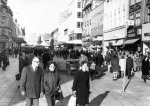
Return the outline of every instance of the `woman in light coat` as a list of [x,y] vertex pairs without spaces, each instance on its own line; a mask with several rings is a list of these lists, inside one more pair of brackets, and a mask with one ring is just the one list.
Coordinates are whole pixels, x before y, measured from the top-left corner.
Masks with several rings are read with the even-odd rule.
[[121,60],[120,58],[119,63],[121,74],[122,79],[124,74],[125,74],[126,66],[126,61],[125,56],[121,56]]

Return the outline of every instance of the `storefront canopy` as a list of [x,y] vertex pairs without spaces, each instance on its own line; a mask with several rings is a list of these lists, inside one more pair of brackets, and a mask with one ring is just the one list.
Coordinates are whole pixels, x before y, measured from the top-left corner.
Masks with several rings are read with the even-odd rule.
[[121,46],[123,44],[123,40],[119,40],[112,46]]
[[129,39],[131,40],[126,40],[123,44],[125,45],[132,44],[138,41],[140,39]]
[[13,38],[13,42],[14,41],[17,43],[28,43],[22,38]]

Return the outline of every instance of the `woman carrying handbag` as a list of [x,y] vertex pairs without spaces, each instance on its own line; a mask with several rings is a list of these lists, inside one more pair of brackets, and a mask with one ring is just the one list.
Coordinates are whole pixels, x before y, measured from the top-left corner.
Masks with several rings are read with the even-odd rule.
[[72,86],[73,95],[76,95],[76,105],[79,106],[88,106],[89,102],[90,83],[89,78],[89,70],[88,63],[84,61],[81,63],[81,67],[80,69],[76,74],[74,78],[73,87]]
[[60,89],[60,77],[57,70],[57,65],[56,63],[52,61],[53,62],[49,62],[46,67],[46,71],[43,76],[42,81],[42,85],[43,87],[42,92],[45,92],[45,95],[48,106],[54,106],[55,104],[55,102],[57,98],[56,99],[56,94],[58,94],[58,92]]

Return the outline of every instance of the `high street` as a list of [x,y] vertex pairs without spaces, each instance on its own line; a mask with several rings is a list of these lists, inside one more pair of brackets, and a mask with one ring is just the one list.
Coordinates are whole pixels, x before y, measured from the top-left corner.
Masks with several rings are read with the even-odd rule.
[[[150,81],[147,81],[147,83],[144,83],[142,79],[139,77],[141,77],[141,73],[139,72],[135,73],[135,75],[130,81],[126,89],[126,92],[122,92],[122,79],[115,81],[112,80],[112,75],[114,74],[105,71],[105,75],[92,81],[90,81],[90,92],[91,90],[90,99],[90,105],[88,106],[149,106],[150,102],[150,91],[149,93],[150,85]],[[15,80],[15,76],[18,71],[18,58],[10,58],[10,66],[7,67],[6,72],[1,69],[0,70],[0,106],[23,106],[24,102],[24,98],[20,95],[20,92],[17,86],[18,86],[18,81]],[[73,75],[69,75],[65,72],[60,72],[61,78],[61,88],[63,92],[64,99],[61,101],[56,102],[56,106],[67,106],[68,101],[72,91],[71,89],[73,81]],[[46,101],[44,97],[40,99],[40,106],[46,106]],[[128,83],[129,79],[126,79],[126,83]],[[55,58],[56,62],[58,59],[59,58]],[[62,60],[63,63],[63,59],[62,59],[58,60]]]

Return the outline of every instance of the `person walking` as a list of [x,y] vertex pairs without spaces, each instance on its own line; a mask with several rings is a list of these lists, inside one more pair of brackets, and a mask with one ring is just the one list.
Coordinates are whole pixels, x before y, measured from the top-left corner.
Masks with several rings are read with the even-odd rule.
[[117,80],[119,69],[119,59],[117,55],[118,54],[113,54],[113,57],[111,61],[111,65],[113,72],[113,80]]
[[90,93],[89,89],[90,91],[89,75],[89,70],[88,63],[84,61],[81,63],[81,69],[78,71],[77,72],[74,78],[73,86],[72,87],[73,95],[76,95],[76,99],[77,97],[76,102],[77,106],[88,106],[89,102],[89,91]]
[[127,55],[126,64],[126,69],[128,77],[129,80],[131,77],[131,73],[133,70],[133,59],[131,58],[132,54],[130,52],[128,56]]
[[43,93],[41,92],[42,86],[41,87],[42,80],[41,82],[42,76],[43,74],[41,69],[38,67],[39,63],[39,58],[34,56],[32,60],[31,58],[32,62],[32,64],[25,67],[23,69],[20,81],[20,88],[21,94],[24,98],[25,96],[25,102],[26,102],[25,106],[31,106],[33,103],[33,106],[39,106],[39,99],[41,95],[42,97]]
[[55,94],[59,91],[60,87],[60,77],[58,73],[57,66],[57,64],[55,62],[51,61],[50,63],[49,61],[46,67],[46,70],[44,76],[42,80],[42,92],[44,93],[45,90],[45,95],[48,106],[54,106],[55,104],[55,99],[56,101]]
[[147,51],[142,61],[142,77],[145,83],[146,83],[146,81],[148,78],[150,65],[150,60],[148,56],[148,55]]
[[21,78],[21,74],[24,67],[28,65],[28,58],[26,56],[25,52],[22,52],[20,57],[19,58],[19,74]]
[[122,79],[125,73],[126,67],[126,61],[125,56],[122,55],[120,61],[119,59],[119,63],[121,74]]

